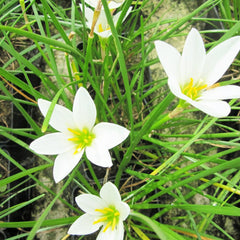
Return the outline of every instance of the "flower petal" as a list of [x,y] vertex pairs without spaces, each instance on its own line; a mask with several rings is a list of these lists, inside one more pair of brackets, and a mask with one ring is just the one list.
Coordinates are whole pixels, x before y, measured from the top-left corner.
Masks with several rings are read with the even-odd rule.
[[[85,17],[87,21],[86,22],[87,27],[90,28],[91,28],[92,23],[93,19],[93,15],[94,13],[92,9],[86,6],[85,6],[84,10],[85,14]],[[79,4],[82,12],[83,12],[83,5],[81,4]],[[95,0],[94,2],[96,2]]]
[[204,44],[200,34],[197,30],[193,28],[189,33],[186,39],[182,54],[181,63],[180,62],[181,78],[181,86],[192,78],[197,81],[200,77],[204,64],[206,56],[206,54]]
[[125,219],[129,216],[130,212],[130,208],[128,204],[124,202],[120,201],[122,202],[115,203],[116,210],[117,208],[120,213],[120,217],[121,221],[127,220]]
[[100,32],[95,30],[94,32],[99,36],[102,38],[109,38],[112,34],[111,30],[109,29],[110,30],[106,30],[102,32]]
[[[66,132],[68,131],[67,128],[76,128],[76,126],[74,123],[73,117],[73,113],[68,109],[58,104],[56,104],[52,113],[49,124],[55,129],[62,132]],[[51,104],[51,102],[43,99],[38,99],[38,105],[42,114],[46,117],[48,110]]]
[[185,95],[183,94],[181,90],[180,85],[179,85],[177,80],[172,78],[168,78],[168,85],[172,93],[179,98],[183,99]]
[[179,67],[181,56],[177,49],[172,46],[169,44],[159,40],[154,42],[158,57],[169,79],[171,79],[173,80],[175,85],[178,85],[179,73]]
[[204,67],[202,75],[203,80],[207,81],[208,86],[210,86],[217,82],[223,75],[227,70],[240,50],[240,36],[236,36],[238,37],[233,37],[221,43],[215,47],[207,53],[206,61]]
[[110,149],[118,145],[125,140],[128,136],[130,132],[129,130],[119,125],[111,123],[102,122],[94,126],[93,131],[93,132],[95,135],[96,136],[94,140],[99,146],[108,149]]
[[80,209],[81,209],[85,212],[92,215],[100,215],[103,214],[95,210],[98,209],[102,209],[106,207],[107,207],[105,201],[99,197],[92,194],[81,194],[75,198],[75,200]]
[[201,100],[199,101],[192,101],[192,105],[202,111],[211,116],[219,118],[228,116],[231,110],[231,109],[228,103],[220,100],[211,101],[207,100]]
[[121,202],[121,197],[119,192],[117,188],[113,183],[109,182],[108,182],[104,184],[100,191],[100,197],[107,202],[108,205],[114,205],[114,207],[117,202]]
[[119,222],[114,230],[110,229],[112,228],[110,226],[104,233],[103,230],[106,224],[103,226],[101,231],[100,231],[96,240],[123,240],[124,234],[124,227],[122,222],[120,220]]
[[110,1],[108,4],[109,9],[115,9],[119,7],[123,4],[124,0],[120,1]]
[[74,154],[75,150],[75,148],[72,149],[66,152],[59,154],[56,158],[54,163],[53,172],[53,177],[56,183],[57,183],[67,176],[74,168],[77,165],[81,158],[83,154],[84,150],[76,154]]
[[73,114],[74,120],[79,129],[83,129],[85,127],[91,130],[96,120],[96,108],[94,102],[86,89],[82,87],[80,87],[77,92],[74,100],[73,107]]
[[94,0],[85,0],[85,4],[86,2],[87,4],[95,9],[97,7],[98,3],[98,1]]
[[228,85],[226,86],[222,86],[214,88],[211,89],[204,92],[200,98],[200,99],[209,100],[214,100],[231,99],[240,98],[240,87],[238,86],[232,85]]
[[90,234],[98,230],[102,223],[93,224],[93,223],[95,220],[95,216],[89,215],[90,214],[85,214],[81,216],[71,225],[71,226],[68,231],[68,234],[75,235],[83,235]]
[[72,148],[74,146],[72,142],[67,140],[67,138],[65,134],[58,132],[57,133],[53,133],[42,136],[38,138],[31,143],[29,147],[37,153],[39,154],[52,155],[59,154],[67,151]]
[[[124,0],[120,1],[116,1],[118,2],[112,1],[108,1],[108,5],[109,9],[115,9],[119,7],[123,4]],[[86,3],[92,7],[95,8],[97,7],[98,1],[94,0],[85,0],[85,4]]]
[[93,141],[90,147],[86,147],[86,155],[89,160],[96,165],[103,167],[110,167],[112,166],[112,162],[110,154],[108,150],[109,149],[103,148],[99,145],[98,145]]
[[107,19],[105,13],[104,9],[102,9],[100,13],[99,17],[97,21],[96,26],[94,30],[94,32],[103,38],[107,38],[112,35],[112,33],[109,27]]

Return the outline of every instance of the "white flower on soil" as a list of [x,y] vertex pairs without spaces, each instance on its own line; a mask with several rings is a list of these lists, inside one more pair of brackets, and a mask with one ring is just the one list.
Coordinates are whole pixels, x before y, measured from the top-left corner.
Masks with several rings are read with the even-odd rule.
[[234,85],[220,86],[216,83],[223,75],[229,67],[240,50],[240,36],[233,37],[221,43],[212,49],[206,54],[204,43],[198,31],[193,28],[188,35],[183,50],[182,55],[172,46],[162,41],[155,41],[156,50],[161,63],[168,77],[168,84],[171,91],[174,95],[181,99],[180,104],[182,106],[189,104],[214,117],[224,117],[228,115],[231,109],[228,103],[222,100],[227,99],[240,98],[240,87]]
[[[112,162],[110,154],[108,150],[116,146],[126,139],[129,134],[129,130],[116,124],[104,122],[99,123],[94,126],[96,119],[96,107],[91,97],[85,88],[81,87],[78,90],[74,99],[73,106],[73,111],[70,110],[60,105],[56,104],[49,123],[52,127],[58,131],[58,132],[47,134],[36,139],[30,144],[30,148],[39,154],[52,155],[57,155],[54,164],[53,171],[53,175],[55,182],[58,182],[67,176],[78,163],[82,157],[85,150],[86,156],[92,163],[102,167],[112,167]],[[43,115],[46,116],[51,103],[50,101],[39,99],[38,101],[38,105]]]
[[121,197],[118,190],[115,185],[110,182],[105,183],[100,191],[100,197],[90,194],[83,194],[76,197],[76,203],[85,213],[76,220],[71,226],[67,234],[76,235],[86,235],[95,232],[100,228],[101,229],[96,240],[123,240],[124,234],[124,227],[123,222],[128,216],[130,212],[130,208],[125,202],[121,201]]
[[[94,30],[95,33],[102,38],[109,38],[112,34],[110,27],[108,23],[104,9],[101,9],[100,14],[97,20]],[[85,6],[84,12],[85,11],[86,24],[89,29],[91,29],[93,20],[94,18],[94,11],[89,7]],[[112,16],[115,27],[117,23],[121,13],[121,11],[118,12]],[[123,20],[124,21],[125,19],[129,14],[132,9],[132,7],[130,7],[127,12]],[[83,7],[81,3],[80,6],[80,7],[83,12]]]

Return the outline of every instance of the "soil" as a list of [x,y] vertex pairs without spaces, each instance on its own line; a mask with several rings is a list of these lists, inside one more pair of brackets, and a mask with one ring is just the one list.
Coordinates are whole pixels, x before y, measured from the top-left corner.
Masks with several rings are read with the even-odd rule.
[[[7,128],[12,126],[12,103],[10,101],[0,100],[0,126],[2,126],[7,127]],[[0,136],[0,145],[3,144],[5,144],[7,141],[7,139],[1,135]],[[2,91],[0,89],[0,95],[4,95]]]

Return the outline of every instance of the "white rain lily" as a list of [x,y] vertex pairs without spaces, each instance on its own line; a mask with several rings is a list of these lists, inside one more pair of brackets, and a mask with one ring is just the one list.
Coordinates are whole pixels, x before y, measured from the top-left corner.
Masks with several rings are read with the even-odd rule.
[[75,199],[77,204],[85,213],[76,220],[71,226],[67,234],[76,235],[86,235],[95,232],[100,228],[101,229],[96,240],[123,240],[124,236],[124,227],[123,222],[128,216],[130,212],[130,208],[126,203],[121,201],[121,197],[118,190],[115,185],[110,182],[106,182],[103,186],[100,191],[100,197],[90,194],[84,194],[80,195]]
[[[106,1],[108,2],[108,6],[110,10],[115,9],[119,7],[123,4],[125,0],[113,0],[111,1]],[[98,3],[99,0],[85,0],[85,4],[86,3],[95,9],[97,7]]]
[[[116,124],[103,122],[99,123],[94,126],[96,119],[96,107],[91,97],[85,88],[81,87],[78,90],[75,96],[73,104],[73,111],[70,110],[60,105],[56,104],[49,123],[52,127],[58,131],[58,132],[48,134],[36,139],[30,144],[30,148],[39,154],[52,155],[57,155],[54,164],[53,171],[53,175],[55,182],[58,182],[65,178],[79,162],[85,150],[86,156],[92,163],[102,167],[112,167],[112,162],[110,154],[108,150],[119,144],[126,139],[129,134],[129,130]],[[51,103],[50,101],[39,99],[38,101],[38,105],[43,115],[46,116]]]
[[[94,30],[95,33],[102,38],[109,38],[112,34],[110,27],[108,23],[104,9],[102,9],[97,20]],[[87,21],[86,22],[88,28],[91,29],[93,20],[94,12],[92,9],[86,6],[85,7],[85,16]],[[115,27],[117,23],[121,13],[121,11],[119,11],[119,12],[112,16]],[[133,7],[130,7],[125,16],[123,20],[127,17],[130,12],[132,8]],[[80,6],[80,7],[83,12],[83,7],[81,3]]]
[[240,36],[233,37],[221,43],[212,49],[206,54],[204,43],[198,31],[193,28],[188,35],[183,50],[182,55],[172,46],[162,41],[155,41],[156,50],[161,63],[168,77],[168,84],[173,94],[182,100],[182,106],[187,103],[214,117],[224,117],[228,115],[231,109],[228,103],[222,100],[227,99],[240,98],[240,87],[234,85],[220,86],[216,83],[223,75],[229,67],[238,53],[240,48]]

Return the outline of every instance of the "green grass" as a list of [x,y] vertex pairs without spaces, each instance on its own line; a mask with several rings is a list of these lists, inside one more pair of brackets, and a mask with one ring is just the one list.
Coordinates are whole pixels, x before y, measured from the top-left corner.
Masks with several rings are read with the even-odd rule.
[[[111,150],[114,165],[109,174],[109,179],[117,185],[121,192],[123,200],[129,204],[132,211],[125,225],[125,239],[202,239],[234,239],[218,218],[225,220],[227,216],[234,221],[239,215],[239,178],[240,160],[237,154],[240,150],[238,124],[239,100],[229,101],[235,115],[219,119],[198,113],[196,109],[187,109],[181,114],[172,119],[167,117],[176,105],[176,99],[168,89],[167,80],[164,74],[157,79],[147,73],[157,64],[161,66],[158,58],[150,55],[155,51],[153,41],[160,40],[179,39],[186,35],[191,27],[208,23],[212,29],[199,29],[203,37],[206,36],[206,47],[211,48],[229,38],[240,34],[240,0],[207,0],[182,18],[163,16],[152,23],[152,19],[160,8],[164,6],[164,1],[160,1],[147,15],[141,14],[152,4],[149,0],[137,1],[126,0],[121,9],[123,18],[130,6],[134,8],[123,24],[114,25],[106,0],[102,0],[112,35],[107,43],[105,60],[101,60],[101,46],[97,34],[93,39],[89,38],[85,20],[81,13],[78,1],[71,1],[66,8],[50,0],[30,1],[0,1],[0,45],[1,49],[0,86],[0,100],[12,103],[26,123],[23,127],[0,126],[0,135],[10,140],[13,145],[18,146],[32,156],[34,153],[29,148],[29,142],[44,134],[53,130],[49,125],[50,117],[56,102],[70,109],[78,86],[89,88],[97,108],[97,121],[114,122],[131,130],[130,136],[124,143]],[[39,175],[52,172],[54,158],[42,155],[34,155],[34,165],[23,165],[16,156],[12,156],[3,150],[6,146],[0,145],[0,156],[9,162],[17,171],[0,178],[0,228],[25,229],[17,235],[7,239],[19,239],[23,237],[28,240],[35,239],[38,233],[46,231],[57,232],[59,227],[69,226],[81,213],[70,196],[75,187],[83,192],[98,194],[103,183],[97,168],[84,157],[77,167],[57,186],[51,177],[49,182],[41,182]],[[41,216],[24,221],[7,221],[11,214],[35,206],[47,200],[48,204],[42,211]],[[220,85],[239,84],[239,72],[240,60],[236,59],[230,71],[230,78],[224,77]],[[37,101],[40,97],[52,101],[48,116],[43,120],[38,110]],[[56,217],[51,214],[58,202],[69,209],[69,217]],[[26,192],[30,189],[34,192],[34,196],[8,207],[8,203],[19,197],[22,192]],[[214,6],[218,10],[219,18],[211,18],[206,15]],[[38,89],[32,81],[31,74],[38,76],[40,81]],[[221,35],[218,39],[209,38],[209,33]],[[223,25],[223,29],[217,28],[219,21]],[[19,78],[19,73],[24,75],[25,81]],[[68,237],[66,231],[60,238]],[[70,32],[74,32],[73,38],[69,38]],[[77,47],[82,41],[82,49]],[[196,199],[204,201],[199,204]],[[86,178],[86,171],[90,174]],[[158,126],[157,130],[152,126]]]

